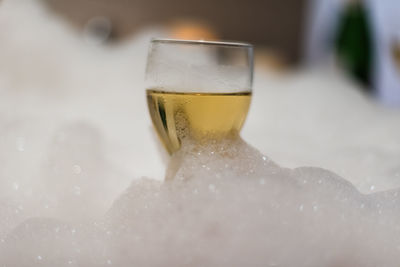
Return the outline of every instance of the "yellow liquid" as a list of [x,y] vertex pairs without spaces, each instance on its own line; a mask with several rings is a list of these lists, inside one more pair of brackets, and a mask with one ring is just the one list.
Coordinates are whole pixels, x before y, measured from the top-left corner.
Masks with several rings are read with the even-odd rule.
[[251,98],[251,92],[229,93],[186,93],[168,92],[149,89],[147,92],[147,100],[151,118],[160,138],[168,151],[171,154],[179,149],[183,139],[188,138],[197,141],[212,139],[231,138],[237,137],[247,115]]

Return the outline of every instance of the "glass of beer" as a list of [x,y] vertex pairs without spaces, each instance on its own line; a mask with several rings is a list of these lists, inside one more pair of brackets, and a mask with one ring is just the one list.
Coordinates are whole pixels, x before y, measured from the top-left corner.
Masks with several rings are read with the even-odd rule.
[[198,41],[167,39],[153,39],[150,44],[146,70],[146,90],[148,107],[153,124],[166,150],[172,155],[181,149],[185,142],[200,143],[210,140],[219,140],[229,138],[238,138],[249,109],[252,92],[253,64],[253,46],[247,43],[229,42]]

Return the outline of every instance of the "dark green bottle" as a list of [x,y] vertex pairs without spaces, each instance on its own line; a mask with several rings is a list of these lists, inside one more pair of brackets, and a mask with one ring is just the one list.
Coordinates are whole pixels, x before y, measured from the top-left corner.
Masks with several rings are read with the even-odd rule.
[[339,21],[338,29],[335,47],[337,56],[340,64],[347,70],[360,82],[364,85],[365,90],[372,91],[371,82],[372,74],[371,76],[372,60],[372,39],[368,14],[366,9],[362,1],[350,0],[344,10]]

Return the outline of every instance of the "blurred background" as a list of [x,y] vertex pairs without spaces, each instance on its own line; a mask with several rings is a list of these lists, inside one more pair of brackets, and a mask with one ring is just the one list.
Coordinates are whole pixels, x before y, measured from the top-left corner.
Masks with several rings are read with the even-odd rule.
[[223,0],[214,1],[178,0],[114,0],[43,0],[50,10],[67,21],[79,31],[83,31],[101,42],[112,44],[121,42],[150,27],[162,27],[166,38],[196,39],[213,40],[217,39],[246,41],[256,45],[257,64],[277,70],[282,70],[304,64],[318,64],[333,61],[341,68],[362,85],[362,89],[370,93],[386,104],[393,105],[400,105],[399,51],[400,35],[400,5],[397,1],[359,0],[237,0],[233,1]]

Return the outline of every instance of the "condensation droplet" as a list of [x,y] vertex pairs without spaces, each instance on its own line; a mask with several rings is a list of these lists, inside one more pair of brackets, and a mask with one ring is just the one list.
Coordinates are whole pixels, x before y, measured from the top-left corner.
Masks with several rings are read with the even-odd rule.
[[376,188],[374,187],[376,186],[372,185],[371,184],[370,191],[372,191]]
[[82,170],[81,166],[77,165],[73,165],[72,169],[73,171],[73,173],[78,174],[79,174],[83,171]]

